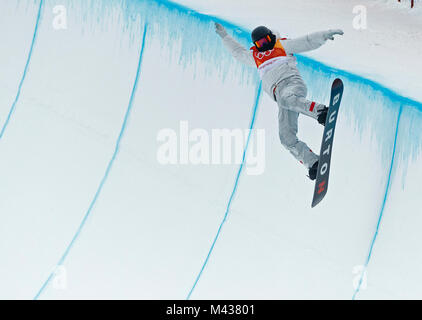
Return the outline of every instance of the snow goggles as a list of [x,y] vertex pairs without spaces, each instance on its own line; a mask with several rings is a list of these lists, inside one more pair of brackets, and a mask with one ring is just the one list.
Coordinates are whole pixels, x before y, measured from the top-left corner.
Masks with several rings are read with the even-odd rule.
[[259,40],[254,42],[255,45],[258,49],[261,48],[266,45],[271,43],[272,41],[270,35],[267,35],[266,37],[259,39]]

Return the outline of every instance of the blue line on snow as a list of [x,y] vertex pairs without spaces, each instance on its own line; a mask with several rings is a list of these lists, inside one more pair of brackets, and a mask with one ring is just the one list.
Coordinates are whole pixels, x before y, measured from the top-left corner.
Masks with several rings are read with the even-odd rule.
[[239,167],[237,174],[232,192],[230,196],[222,222],[221,222],[216,235],[210,248],[206,258],[195,281],[186,299],[189,300],[200,279],[212,253],[216,243],[221,233],[222,228],[227,218],[235,195],[239,184],[239,180],[244,167],[244,163],[245,161],[251,135],[254,125],[258,108],[261,95],[262,83],[260,82],[256,92],[255,102],[249,128],[250,129],[244,150],[242,158],[242,162]]
[[362,284],[363,278],[365,276],[368,265],[372,256],[374,246],[380,229],[381,223],[385,208],[390,189],[391,185],[392,175],[394,166],[396,150],[400,121],[403,109],[403,106],[401,105],[399,110],[394,141],[392,157],[387,181],[386,188],[377,224],[374,235],[371,242],[369,252],[363,269],[361,275],[358,285],[353,295],[352,299],[354,300],[359,292]]
[[2,138],[9,123],[11,119],[12,115],[16,108],[16,105],[20,97],[22,89],[29,67],[37,37],[39,27],[41,19],[44,0],[40,0],[39,8],[33,35],[32,41],[28,55],[26,63],[22,77],[18,86],[17,94],[14,100],[7,116],[4,124],[0,132],[0,139]]
[[[109,175],[120,148],[120,143],[122,139],[125,132],[132,108],[140,76],[142,61],[143,54],[145,46],[145,40],[147,29],[147,24],[145,24],[142,42],[135,81],[133,87],[128,106],[124,118],[119,135],[117,139],[114,152],[109,162],[106,170],[93,199],[83,219],[70,243],[66,249],[64,253],[58,262],[57,266],[63,265],[65,260],[86,223],[98,198]],[[37,300],[47,287],[50,282],[55,274],[55,269],[49,276],[40,289],[34,298],[34,300]]]

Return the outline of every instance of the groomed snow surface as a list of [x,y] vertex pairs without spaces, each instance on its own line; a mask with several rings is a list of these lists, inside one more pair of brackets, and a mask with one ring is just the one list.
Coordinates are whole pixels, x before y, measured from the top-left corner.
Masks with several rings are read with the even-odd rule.
[[[0,2],[1,71],[0,76],[0,203],[0,299],[387,299],[422,298],[420,287],[422,262],[420,229],[422,222],[418,198],[422,176],[421,157],[422,92],[417,79],[420,73],[421,34],[419,8],[410,11],[390,1],[363,1],[368,7],[368,30],[355,31],[352,27],[354,1],[242,1],[242,10],[237,2],[182,1],[202,13],[164,1],[29,0]],[[258,24],[268,24],[292,36],[333,27],[345,28],[345,36],[314,52],[297,58],[312,100],[328,102],[331,80],[340,76],[346,85],[337,127],[329,192],[322,204],[310,209],[313,187],[303,167],[280,145],[277,126],[277,106],[261,92],[256,70],[240,65],[225,51],[212,26],[217,19],[241,42],[249,46],[248,31]],[[228,164],[221,165],[182,163],[164,165],[157,160],[160,133],[173,130],[181,140],[184,123],[198,134],[218,129],[243,130],[248,141],[247,161],[259,151],[259,132],[265,132],[265,149],[260,155],[265,165],[259,175],[251,175],[250,165]],[[298,135],[317,151],[323,130],[314,120],[300,117]],[[57,30],[57,15],[66,8],[67,28]],[[392,27],[391,17],[399,21]]]

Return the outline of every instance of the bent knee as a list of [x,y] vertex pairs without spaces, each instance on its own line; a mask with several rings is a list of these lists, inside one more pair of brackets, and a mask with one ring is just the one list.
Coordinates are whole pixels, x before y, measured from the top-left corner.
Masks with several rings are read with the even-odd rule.
[[286,95],[282,95],[280,98],[280,102],[282,105],[289,106],[294,106],[298,104],[303,97],[303,96],[298,95],[294,94],[290,94]]
[[290,151],[294,148],[298,141],[298,138],[294,135],[290,133],[286,133],[280,132],[279,136],[281,144],[288,150]]

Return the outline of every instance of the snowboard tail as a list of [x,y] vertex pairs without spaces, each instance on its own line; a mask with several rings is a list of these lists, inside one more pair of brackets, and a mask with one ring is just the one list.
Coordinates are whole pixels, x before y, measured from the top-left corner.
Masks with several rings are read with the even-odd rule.
[[343,82],[338,78],[333,81],[331,91],[330,104],[325,125],[321,146],[317,173],[312,204],[312,208],[321,202],[325,196],[328,190],[329,177],[331,161],[332,149],[336,124],[340,105],[344,88]]

